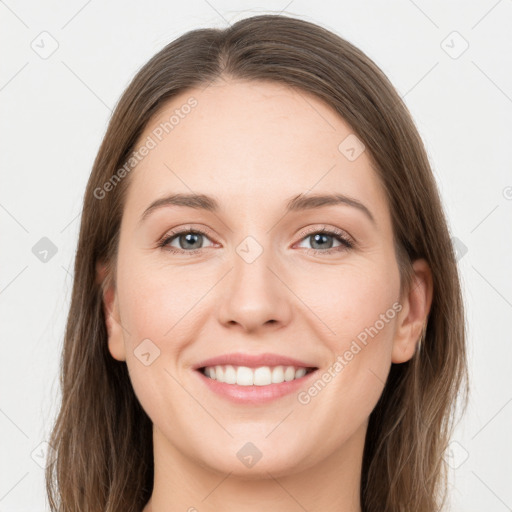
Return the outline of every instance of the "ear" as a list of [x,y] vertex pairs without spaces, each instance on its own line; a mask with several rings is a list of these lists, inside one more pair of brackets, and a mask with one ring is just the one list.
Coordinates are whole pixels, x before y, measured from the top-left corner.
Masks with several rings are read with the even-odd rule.
[[108,334],[108,348],[113,358],[120,361],[126,361],[123,333],[122,327],[120,321],[117,294],[114,283],[112,281],[111,272],[108,265],[98,261],[96,268],[97,281],[100,285],[102,290],[102,298],[104,315]]
[[415,352],[424,327],[426,325],[432,301],[433,293],[433,287],[431,271],[427,262],[423,259],[417,259],[412,265],[414,271],[414,275],[410,289],[405,291],[401,301],[403,307],[398,316],[397,324],[392,352],[392,363],[402,363],[411,359]]

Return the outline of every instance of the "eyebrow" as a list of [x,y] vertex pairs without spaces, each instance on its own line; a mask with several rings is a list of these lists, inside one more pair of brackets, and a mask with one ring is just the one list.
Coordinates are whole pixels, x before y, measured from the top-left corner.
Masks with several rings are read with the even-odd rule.
[[[289,199],[286,205],[286,212],[295,212],[315,209],[327,206],[338,205],[346,205],[357,209],[364,213],[371,221],[376,226],[376,221],[370,210],[362,203],[357,199],[341,194],[299,194]],[[189,193],[191,194],[177,193],[156,200],[144,211],[138,223],[141,223],[154,211],[163,207],[172,206],[186,207],[213,212],[217,212],[221,209],[219,203],[214,197],[203,194]]]

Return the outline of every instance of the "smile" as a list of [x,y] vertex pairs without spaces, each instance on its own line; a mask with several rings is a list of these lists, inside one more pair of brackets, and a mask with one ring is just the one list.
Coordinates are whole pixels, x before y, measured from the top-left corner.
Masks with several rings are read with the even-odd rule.
[[300,379],[307,374],[312,372],[315,368],[309,368],[290,366],[284,366],[280,365],[275,367],[265,366],[254,368],[244,366],[222,365],[210,366],[199,369],[205,376],[218,382],[231,385],[246,386],[267,386]]
[[232,365],[218,365],[199,368],[192,373],[198,376],[203,385],[211,392],[232,403],[239,405],[252,405],[265,404],[286,396],[296,394],[310,385],[310,380],[317,372],[318,368],[309,368],[289,366],[279,366],[273,367],[263,366],[252,368],[241,366],[237,367]]

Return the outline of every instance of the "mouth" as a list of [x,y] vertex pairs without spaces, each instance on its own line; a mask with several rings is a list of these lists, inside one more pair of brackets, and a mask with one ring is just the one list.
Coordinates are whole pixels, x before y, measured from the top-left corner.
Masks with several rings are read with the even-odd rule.
[[313,365],[311,360],[301,360],[280,354],[266,353],[255,354],[240,352],[220,355],[202,361],[192,368],[202,384],[209,391],[233,403],[251,405],[264,404],[284,396],[299,392],[301,388],[306,387],[319,368]]
[[262,366],[254,368],[244,366],[222,365],[200,367],[196,370],[203,374],[207,378],[223,384],[242,386],[268,386],[299,380],[319,369],[315,367],[286,366],[282,365],[272,366]]
[[277,366],[271,367],[260,366],[256,368],[252,368],[245,366],[217,365],[197,368],[194,372],[206,388],[214,394],[233,404],[243,406],[251,406],[264,405],[287,395],[292,396],[307,386],[317,373],[318,368],[314,367]]
[[246,366],[239,366],[232,364],[218,364],[197,367],[193,373],[197,375],[201,383],[209,392],[232,404],[239,406],[263,406],[286,396],[292,397],[308,386],[318,371],[318,367],[310,367],[289,365],[261,366],[252,367]]

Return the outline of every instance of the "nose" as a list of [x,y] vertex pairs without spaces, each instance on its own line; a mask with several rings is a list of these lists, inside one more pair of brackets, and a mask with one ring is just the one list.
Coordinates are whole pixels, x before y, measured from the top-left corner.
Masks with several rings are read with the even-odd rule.
[[226,281],[218,311],[219,320],[223,326],[230,328],[237,328],[249,332],[272,329],[279,329],[289,323],[291,317],[292,307],[291,301],[292,295],[285,284],[286,280],[277,261],[271,257],[270,250],[264,250],[260,256],[251,262],[245,259],[235,252],[233,256],[233,269],[226,277]]

